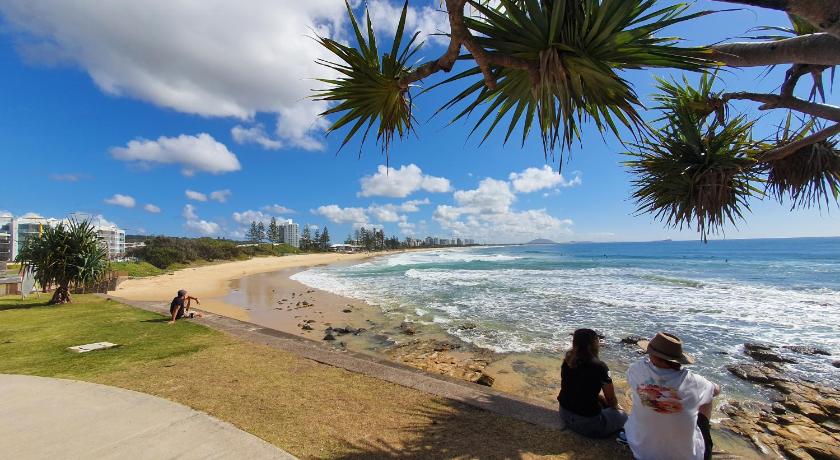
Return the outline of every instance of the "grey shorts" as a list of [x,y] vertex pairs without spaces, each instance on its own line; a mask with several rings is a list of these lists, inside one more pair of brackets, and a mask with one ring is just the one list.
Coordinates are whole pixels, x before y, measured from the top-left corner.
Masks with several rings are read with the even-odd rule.
[[614,408],[609,408],[603,409],[599,415],[589,417],[581,416],[565,410],[560,406],[560,417],[565,423],[566,427],[575,432],[584,436],[594,438],[603,438],[614,434],[621,430],[628,418],[627,414],[622,410]]

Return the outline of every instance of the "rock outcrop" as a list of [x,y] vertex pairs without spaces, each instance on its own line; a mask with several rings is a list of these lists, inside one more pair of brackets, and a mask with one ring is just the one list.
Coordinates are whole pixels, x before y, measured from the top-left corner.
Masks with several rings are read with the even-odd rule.
[[[751,440],[753,444],[767,456],[797,459],[840,459],[840,389],[805,381],[790,375],[785,366],[777,361],[733,364],[726,368],[740,378],[763,386],[773,391],[772,404],[766,404],[750,401],[730,402],[720,410],[730,417],[722,421],[722,426]],[[771,346],[756,344],[746,344],[745,353],[759,361],[768,353],[773,353]]]

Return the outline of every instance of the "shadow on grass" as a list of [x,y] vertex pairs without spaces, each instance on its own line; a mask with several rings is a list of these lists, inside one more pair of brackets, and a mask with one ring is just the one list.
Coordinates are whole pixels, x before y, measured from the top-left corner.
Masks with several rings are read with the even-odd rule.
[[[570,431],[560,431],[528,423],[454,402],[448,401],[444,403],[429,403],[417,409],[401,411],[393,414],[394,418],[412,420],[408,425],[402,427],[399,443],[391,442],[381,437],[372,436],[345,445],[347,453],[336,458],[347,460],[380,459],[444,459],[459,458],[482,459],[510,459],[537,456],[572,458],[599,458],[632,459],[629,449],[619,446],[612,438],[596,440],[584,438]],[[534,410],[547,411],[543,407],[533,406]]]
[[158,318],[142,320],[139,322],[148,323],[165,323],[170,321],[172,319],[169,317],[161,317],[159,318]]
[[5,299],[0,301],[0,311],[15,310],[22,310],[35,308],[50,307],[57,307],[60,305],[49,305],[49,300],[45,300],[40,302],[28,303],[23,303],[18,299]]

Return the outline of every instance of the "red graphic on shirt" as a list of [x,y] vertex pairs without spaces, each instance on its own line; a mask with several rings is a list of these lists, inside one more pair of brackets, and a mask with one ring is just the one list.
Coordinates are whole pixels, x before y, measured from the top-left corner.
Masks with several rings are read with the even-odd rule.
[[637,392],[643,405],[659,413],[663,413],[667,414],[681,412],[683,409],[683,404],[676,389],[652,384],[642,384],[637,387]]

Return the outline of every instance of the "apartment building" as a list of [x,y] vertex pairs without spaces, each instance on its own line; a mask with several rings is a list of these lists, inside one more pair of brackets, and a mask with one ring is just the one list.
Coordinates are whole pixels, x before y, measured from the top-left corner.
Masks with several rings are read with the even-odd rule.
[[[9,216],[0,216],[0,261],[11,261],[15,259],[25,241],[30,237],[38,237],[46,227],[52,227],[62,222],[67,223],[67,220],[30,216],[17,217]],[[92,220],[95,229],[99,240],[107,248],[110,259],[117,259],[125,256],[125,231],[113,225],[103,224],[96,220]]]
[[300,248],[300,230],[299,225],[291,220],[286,221],[278,224],[278,229],[280,234],[281,240],[280,242],[296,248]]

